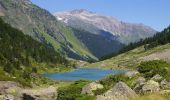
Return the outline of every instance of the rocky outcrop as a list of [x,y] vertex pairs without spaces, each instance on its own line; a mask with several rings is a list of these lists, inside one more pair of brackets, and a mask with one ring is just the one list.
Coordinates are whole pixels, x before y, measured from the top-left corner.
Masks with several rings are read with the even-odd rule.
[[94,95],[93,90],[102,89],[103,87],[104,86],[95,82],[91,82],[93,83],[88,84],[82,88],[82,92],[80,93],[85,94]]
[[144,77],[139,77],[139,78],[135,80],[132,84],[132,86],[134,86],[133,90],[137,93],[141,93],[142,88],[145,84],[146,80]]
[[0,95],[0,100],[14,100],[14,96],[12,95],[8,95],[10,94],[6,95]]
[[22,98],[22,100],[56,100],[57,96],[57,91],[55,87],[51,86],[47,88],[35,89],[26,89],[21,92]]
[[162,79],[162,78],[163,77],[158,74],[157,74],[151,78],[151,80],[158,81]]
[[129,100],[135,97],[136,96],[137,96],[135,92],[124,83],[122,82],[120,82],[116,84],[112,89],[108,91],[104,94],[103,95],[99,95],[97,96],[97,100]]
[[129,77],[130,78],[131,78],[137,75],[138,74],[140,73],[137,71],[129,71],[124,74]]
[[160,90],[159,83],[152,80],[148,80],[150,81],[147,81],[145,85],[142,87],[142,91],[144,94],[147,93],[151,93],[158,92]]
[[10,81],[0,81],[0,94],[5,94],[14,93],[21,90],[21,87],[20,89],[21,85],[19,83]]
[[166,79],[165,79],[160,82],[160,86],[163,88],[167,88],[170,87],[170,82],[166,81]]

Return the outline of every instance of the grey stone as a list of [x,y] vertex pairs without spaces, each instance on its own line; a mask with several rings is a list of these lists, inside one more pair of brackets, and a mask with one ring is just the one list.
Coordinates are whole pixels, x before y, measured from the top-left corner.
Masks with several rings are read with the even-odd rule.
[[146,79],[142,77],[140,77],[132,83],[132,86],[134,86],[133,90],[137,93],[141,93],[142,88],[145,84],[146,83]]
[[122,82],[120,82],[116,84],[112,89],[108,90],[105,94],[101,95],[99,95],[97,96],[97,100],[129,100],[137,96],[137,94],[130,88],[124,83]]
[[103,87],[104,86],[95,82],[91,82],[93,83],[88,84],[82,88],[82,92],[80,93],[85,94],[94,95],[93,90],[102,89]]
[[158,74],[157,74],[151,78],[152,80],[157,81],[162,79],[163,77]]
[[166,81],[166,79],[165,79],[161,81],[160,84],[161,87],[164,88],[170,87],[170,82]]
[[12,92],[16,92],[20,90],[21,88],[19,87],[22,87],[19,83],[10,81],[0,81],[0,94],[7,94]]
[[142,88],[142,92],[145,93],[151,93],[158,92],[160,90],[159,83],[152,80],[147,81],[146,83]]
[[7,94],[5,95],[0,95],[0,100],[14,100],[14,96],[12,95]]
[[24,90],[21,92],[22,98],[24,100],[56,100],[57,96],[57,91],[55,87],[51,86],[47,88],[35,89],[28,89]]
[[124,74],[130,78],[134,77],[135,76],[140,72],[137,71],[129,71]]
[[14,100],[14,96],[12,95],[5,95],[4,100]]

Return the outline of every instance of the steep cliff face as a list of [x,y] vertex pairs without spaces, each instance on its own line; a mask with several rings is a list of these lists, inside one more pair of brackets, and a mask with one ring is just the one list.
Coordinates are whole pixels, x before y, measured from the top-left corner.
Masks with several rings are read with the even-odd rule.
[[64,25],[60,22],[57,21],[56,18],[47,11],[33,4],[32,4],[30,0],[0,0],[0,8],[3,8],[0,10],[0,14],[2,17],[2,19],[6,22],[10,24],[14,27],[21,30],[26,34],[31,36],[35,39],[43,43],[47,43],[51,46],[54,47],[55,50],[59,51],[64,54],[69,55],[75,55],[70,57],[78,59],[86,59],[91,58],[96,59],[89,51],[84,45],[84,44],[79,41],[74,35],[72,29]]
[[143,39],[147,37],[153,36],[156,32],[155,30],[149,27],[142,24],[138,24],[128,23],[117,20],[117,19],[110,16],[105,16],[97,13],[86,11],[88,10],[81,9],[80,10],[76,10],[63,12],[59,12],[54,14],[58,20],[59,20],[65,23],[69,26],[77,28],[82,28],[93,33],[99,33],[95,30],[103,30],[107,32],[109,32],[113,35],[119,37],[118,40],[123,43],[126,44],[131,43],[129,42],[134,42],[138,41],[142,38]]

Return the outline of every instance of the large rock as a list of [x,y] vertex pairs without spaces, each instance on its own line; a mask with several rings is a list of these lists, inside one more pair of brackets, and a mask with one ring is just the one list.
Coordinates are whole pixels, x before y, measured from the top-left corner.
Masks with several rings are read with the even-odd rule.
[[152,80],[157,81],[161,80],[163,77],[158,74],[157,74],[151,78]]
[[170,87],[170,82],[166,81],[166,79],[165,79],[160,82],[160,86],[163,88],[167,88]]
[[22,96],[22,100],[56,100],[57,96],[57,91],[55,87],[49,86],[51,87],[39,89],[30,89],[24,90],[21,92]]
[[129,100],[137,96],[135,92],[124,83],[122,82],[120,82],[116,84],[112,89],[108,91],[104,94],[103,95],[99,95],[97,96],[97,100]]
[[103,87],[104,86],[95,82],[91,82],[93,83],[88,84],[82,88],[82,92],[80,93],[85,94],[94,95],[93,90],[102,89]]
[[140,73],[137,71],[129,71],[124,74],[129,77],[130,78],[131,78],[137,75],[138,74]]
[[0,100],[14,100],[14,96],[12,95],[8,95],[10,94],[6,95],[0,95]]
[[146,83],[142,88],[142,92],[145,93],[151,93],[158,92],[160,90],[159,83],[152,80],[147,81]]
[[21,85],[20,84],[15,82],[9,81],[0,81],[0,94],[5,94],[14,93],[18,91],[20,91],[21,87],[20,89]]
[[132,86],[134,86],[133,90],[137,93],[141,93],[142,88],[145,84],[146,83],[146,79],[143,77],[139,77],[139,78],[135,80],[132,84]]

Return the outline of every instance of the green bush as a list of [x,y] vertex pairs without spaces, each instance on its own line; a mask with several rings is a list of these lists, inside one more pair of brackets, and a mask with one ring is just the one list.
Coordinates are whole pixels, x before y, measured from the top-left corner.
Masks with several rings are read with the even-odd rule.
[[83,86],[89,83],[89,81],[80,80],[78,81],[77,81],[70,85],[66,87],[63,87],[59,88],[57,100],[76,100],[78,97],[79,99],[78,100],[86,100],[83,98],[92,98],[86,95],[82,95],[81,93],[82,89]]
[[150,78],[157,74],[158,74],[166,78],[168,78],[170,76],[170,72],[169,67],[170,69],[170,64],[165,61],[159,60],[152,60],[154,61],[142,62],[138,67],[138,71],[143,74],[144,77],[146,78]]

